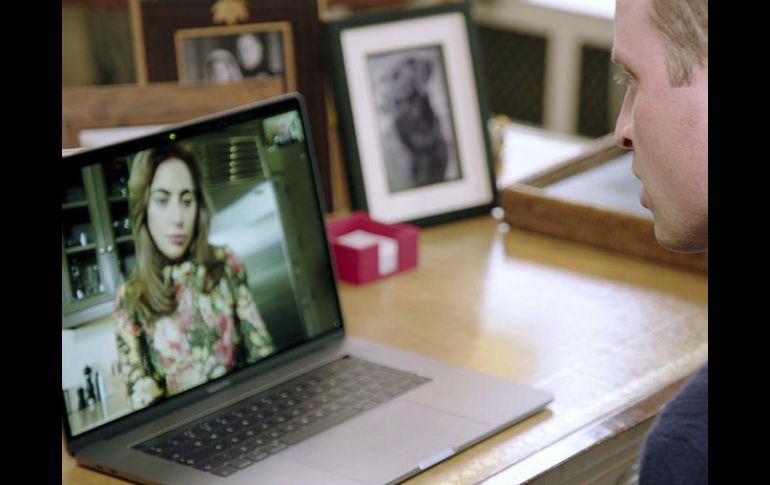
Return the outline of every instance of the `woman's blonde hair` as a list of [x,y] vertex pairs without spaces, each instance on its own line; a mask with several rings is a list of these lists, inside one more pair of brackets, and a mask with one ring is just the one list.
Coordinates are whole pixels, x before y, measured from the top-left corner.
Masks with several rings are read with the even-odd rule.
[[171,282],[164,279],[163,269],[169,262],[157,248],[151,236],[147,223],[147,210],[150,198],[150,187],[158,167],[165,161],[173,158],[183,161],[192,175],[197,206],[196,220],[193,237],[186,257],[192,257],[207,269],[203,289],[208,292],[217,284],[223,272],[224,263],[217,260],[212,247],[208,242],[208,235],[211,218],[211,207],[203,185],[203,179],[200,168],[194,156],[178,144],[173,143],[164,147],[141,152],[134,158],[129,179],[129,214],[132,226],[136,257],[136,263],[130,278],[126,284],[124,297],[143,320],[152,320],[171,313],[176,309],[176,299],[175,290]]
[[708,61],[708,0],[653,0],[652,5],[651,19],[656,28],[663,34],[667,42],[668,58],[668,74],[672,86],[685,86],[691,84],[695,66],[701,67]]

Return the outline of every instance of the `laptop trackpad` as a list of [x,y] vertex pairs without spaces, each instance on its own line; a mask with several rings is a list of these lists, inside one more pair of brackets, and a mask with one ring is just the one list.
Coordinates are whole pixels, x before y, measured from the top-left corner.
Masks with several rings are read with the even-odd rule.
[[[488,429],[485,425],[460,417],[401,400],[394,400],[354,418],[318,436],[292,447],[292,458],[304,464],[320,468],[356,480],[368,483],[381,483],[390,481],[402,476],[452,449],[477,437]],[[395,423],[391,427],[385,423]]]

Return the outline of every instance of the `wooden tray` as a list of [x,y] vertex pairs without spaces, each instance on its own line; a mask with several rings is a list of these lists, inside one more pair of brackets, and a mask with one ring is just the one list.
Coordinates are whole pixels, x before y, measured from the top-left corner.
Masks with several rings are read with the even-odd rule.
[[628,153],[614,144],[614,135],[609,135],[598,140],[582,154],[502,189],[501,194],[501,204],[505,212],[504,219],[510,226],[534,231],[664,263],[676,265],[702,272],[708,272],[708,253],[682,254],[669,251],[661,247],[654,236],[654,224],[652,218],[634,214],[619,208],[601,207],[595,204],[566,199],[548,193],[548,187],[567,178],[586,173]]

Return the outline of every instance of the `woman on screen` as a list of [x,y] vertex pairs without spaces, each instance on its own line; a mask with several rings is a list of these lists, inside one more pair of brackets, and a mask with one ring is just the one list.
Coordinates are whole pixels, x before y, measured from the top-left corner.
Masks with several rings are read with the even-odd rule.
[[200,169],[193,155],[175,143],[164,148],[141,152],[134,160],[129,181],[129,209],[136,251],[136,263],[130,278],[116,292],[114,318],[120,367],[132,405],[137,410],[160,398],[178,393],[226,374],[239,367],[256,361],[272,353],[275,348],[248,287],[245,270],[240,258],[227,247],[209,245],[207,238],[212,213],[203,188]]

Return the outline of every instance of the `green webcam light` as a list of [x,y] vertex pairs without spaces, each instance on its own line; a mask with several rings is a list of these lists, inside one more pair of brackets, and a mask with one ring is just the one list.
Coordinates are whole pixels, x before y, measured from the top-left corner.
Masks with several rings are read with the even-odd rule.
[[168,135],[170,140],[174,140],[176,139],[176,135],[175,133],[171,133]]

